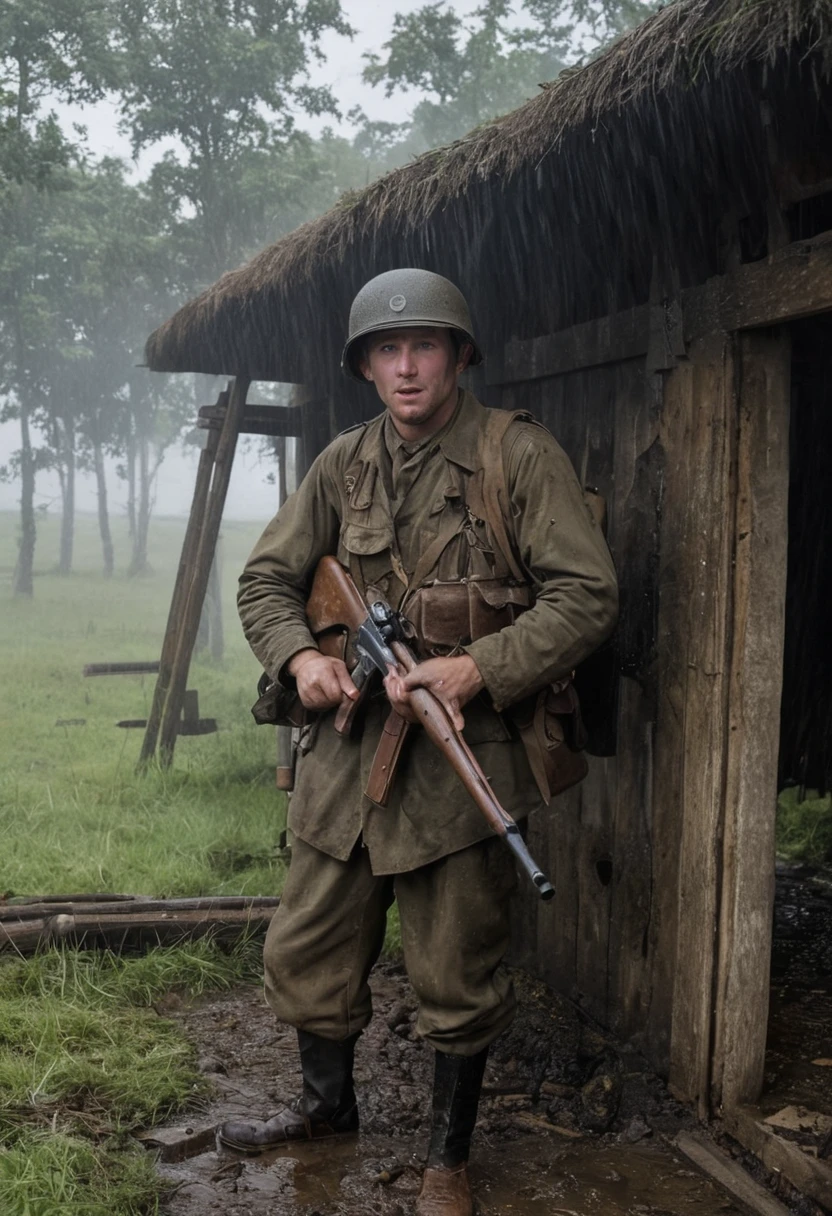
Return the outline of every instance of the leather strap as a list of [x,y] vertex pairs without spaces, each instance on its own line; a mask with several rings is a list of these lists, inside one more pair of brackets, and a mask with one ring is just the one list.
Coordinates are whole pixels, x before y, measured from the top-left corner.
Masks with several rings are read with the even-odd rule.
[[408,733],[410,724],[395,711],[391,710],[384,724],[381,736],[375,752],[365,791],[365,795],[374,803],[383,807],[387,805],[397,765],[403,745]]

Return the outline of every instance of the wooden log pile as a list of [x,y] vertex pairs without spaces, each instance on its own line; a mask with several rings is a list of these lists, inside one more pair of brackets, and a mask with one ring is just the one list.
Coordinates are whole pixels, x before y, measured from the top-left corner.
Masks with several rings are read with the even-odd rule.
[[104,947],[116,951],[140,949],[159,944],[174,944],[184,939],[210,935],[225,940],[234,940],[244,934],[264,934],[279,902],[278,897],[213,897],[178,899],[154,899],[138,896],[94,895],[45,896],[0,901],[0,952],[32,953],[41,948],[63,942],[78,948]]

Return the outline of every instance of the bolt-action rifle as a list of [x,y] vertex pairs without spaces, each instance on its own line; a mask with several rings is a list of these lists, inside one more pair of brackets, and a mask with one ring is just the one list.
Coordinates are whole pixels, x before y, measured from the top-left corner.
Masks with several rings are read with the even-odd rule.
[[[358,661],[350,674],[360,693],[365,690],[371,673],[377,669],[385,676],[392,672],[404,675],[418,665],[408,643],[413,636],[407,621],[382,599],[366,604],[347,570],[334,558],[328,556],[319,561],[307,607],[310,628],[325,653],[332,653],[325,641],[348,632],[352,638],[352,648]],[[428,736],[444,755],[496,834],[503,839],[544,900],[552,899],[555,889],[530,854],[517,824],[499,802],[472,751],[453,723],[443,703],[427,688],[416,688],[410,692],[410,702]],[[348,734],[358,703],[346,697],[336,714],[335,729],[341,734]]]

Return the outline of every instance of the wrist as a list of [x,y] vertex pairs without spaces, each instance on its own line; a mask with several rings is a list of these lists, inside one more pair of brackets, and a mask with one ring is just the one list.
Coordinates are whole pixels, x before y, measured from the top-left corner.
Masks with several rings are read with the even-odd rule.
[[319,655],[320,651],[315,648],[305,648],[295,653],[287,662],[285,669],[291,677],[296,678],[299,671],[309,660]]
[[472,689],[472,696],[476,695],[486,686],[478,666],[476,662],[470,654],[466,653],[459,657],[466,660],[470,671],[469,678]]

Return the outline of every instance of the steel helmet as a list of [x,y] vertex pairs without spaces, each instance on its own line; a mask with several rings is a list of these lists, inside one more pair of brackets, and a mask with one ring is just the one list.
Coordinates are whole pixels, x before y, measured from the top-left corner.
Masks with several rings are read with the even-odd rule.
[[482,363],[482,353],[473,336],[470,313],[465,298],[454,284],[440,275],[422,269],[402,268],[380,274],[365,284],[355,297],[350,311],[348,339],[343,351],[341,365],[345,373],[362,382],[364,378],[358,368],[355,357],[360,353],[360,339],[371,333],[393,328],[413,328],[425,326],[448,328],[458,332],[473,348],[470,365]]

